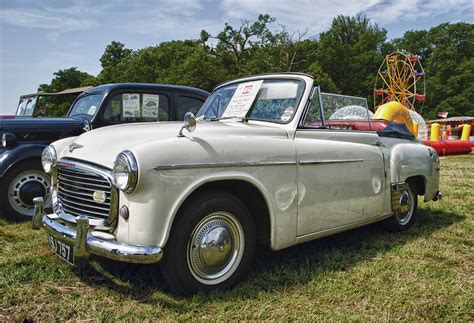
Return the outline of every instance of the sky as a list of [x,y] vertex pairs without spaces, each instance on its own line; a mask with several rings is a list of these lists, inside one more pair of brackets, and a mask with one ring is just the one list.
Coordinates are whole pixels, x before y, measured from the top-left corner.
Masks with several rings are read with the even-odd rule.
[[381,27],[387,29],[389,39],[402,36],[406,30],[428,29],[443,22],[474,22],[474,0],[246,0],[64,0],[0,0],[0,114],[15,113],[20,95],[36,92],[39,84],[50,82],[56,70],[73,67],[96,76],[100,70],[100,57],[108,44],[114,40],[124,43],[127,48],[138,49],[159,44],[164,41],[183,39],[198,39],[202,28],[214,35],[222,29],[225,22],[238,26],[241,19],[256,20],[259,13],[267,13],[276,18],[275,30],[279,28],[278,24],[284,25],[291,31],[307,31],[307,37],[318,37],[319,33],[328,29],[333,18],[339,14],[353,16],[360,14],[365,15]]

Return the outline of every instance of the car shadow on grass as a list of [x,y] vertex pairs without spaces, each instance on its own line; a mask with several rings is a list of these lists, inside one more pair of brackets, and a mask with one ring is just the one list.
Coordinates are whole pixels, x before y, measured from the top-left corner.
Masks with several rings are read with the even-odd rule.
[[[276,291],[290,288],[297,285],[303,285],[319,277],[324,277],[325,273],[339,271],[345,271],[359,263],[378,257],[382,254],[422,237],[429,237],[432,233],[464,220],[465,216],[453,213],[441,212],[434,213],[424,209],[419,209],[416,224],[407,232],[393,233],[386,231],[381,224],[377,223],[341,233],[278,251],[272,251],[267,248],[262,248],[258,250],[255,263],[248,277],[233,289],[229,291],[212,293],[208,295],[197,295],[193,299],[202,303],[254,298],[261,292]],[[168,306],[178,311],[185,310],[187,303],[185,299],[175,296],[166,285],[161,275],[158,265],[141,265],[127,264],[100,258],[94,258],[90,265],[76,270],[76,274],[85,282],[94,287],[105,287],[133,298],[139,302],[155,304],[159,301],[162,306]]]

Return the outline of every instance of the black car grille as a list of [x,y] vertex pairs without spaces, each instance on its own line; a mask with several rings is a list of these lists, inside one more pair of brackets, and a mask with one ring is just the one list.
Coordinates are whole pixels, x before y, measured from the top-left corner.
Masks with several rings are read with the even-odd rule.
[[[58,186],[58,199],[59,205],[64,212],[77,216],[81,215],[85,215],[91,218],[103,219],[107,219],[110,212],[111,196],[111,184],[108,179],[96,173],[76,168],[59,168],[57,180]],[[102,203],[98,203],[94,198],[94,193],[101,195],[105,194],[106,200]]]

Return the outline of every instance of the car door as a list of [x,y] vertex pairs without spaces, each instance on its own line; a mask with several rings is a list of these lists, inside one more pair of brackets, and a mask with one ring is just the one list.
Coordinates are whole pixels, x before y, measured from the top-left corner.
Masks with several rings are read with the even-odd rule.
[[299,201],[298,210],[298,227],[297,234],[300,236],[356,223],[381,214],[385,191],[385,177],[383,155],[377,144],[378,136],[375,132],[365,131],[357,131],[341,128],[325,128],[323,114],[320,104],[319,93],[317,92],[308,109],[295,135],[295,141],[297,156]]

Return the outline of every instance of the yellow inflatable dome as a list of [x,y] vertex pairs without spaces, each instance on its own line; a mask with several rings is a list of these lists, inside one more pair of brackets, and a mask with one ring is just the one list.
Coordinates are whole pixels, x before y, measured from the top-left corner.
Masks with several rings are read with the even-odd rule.
[[387,103],[386,103],[379,106],[374,114],[373,119],[381,119],[389,121],[394,121],[404,123],[409,131],[413,133],[416,137],[417,135],[414,123],[410,113],[408,109],[406,108],[400,103],[396,101],[392,101]]

